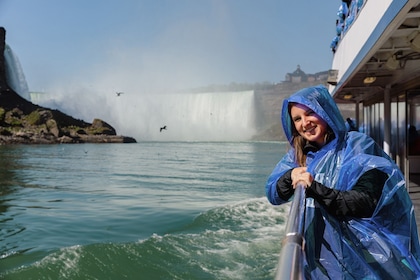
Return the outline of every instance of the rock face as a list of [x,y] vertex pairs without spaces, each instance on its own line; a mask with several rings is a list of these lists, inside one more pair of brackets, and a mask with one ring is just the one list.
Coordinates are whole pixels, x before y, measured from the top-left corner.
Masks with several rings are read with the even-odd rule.
[[7,83],[4,54],[5,46],[5,29],[0,26],[0,59],[0,144],[44,144],[67,143],[136,143],[135,139],[131,137],[116,135],[115,129],[107,123],[99,119],[95,119],[92,124],[76,119],[57,110],[53,110],[36,105],[24,99],[11,89]]

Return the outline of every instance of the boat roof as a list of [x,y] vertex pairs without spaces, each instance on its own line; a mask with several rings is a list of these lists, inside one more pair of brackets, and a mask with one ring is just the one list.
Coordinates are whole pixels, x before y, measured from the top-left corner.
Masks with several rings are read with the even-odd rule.
[[386,88],[390,89],[392,96],[408,90],[417,91],[420,97],[420,0],[366,0],[345,32],[340,37],[334,54],[332,66],[333,78],[329,80],[331,93],[337,102],[362,102],[367,105],[383,101],[383,93]]

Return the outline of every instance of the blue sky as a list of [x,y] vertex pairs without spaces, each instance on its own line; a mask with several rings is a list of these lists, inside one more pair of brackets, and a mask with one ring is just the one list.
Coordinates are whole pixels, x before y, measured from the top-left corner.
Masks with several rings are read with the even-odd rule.
[[333,56],[329,46],[334,36],[336,13],[341,1],[285,0],[110,0],[0,0],[0,25],[6,28],[6,41],[20,59],[30,91],[47,91],[56,88],[92,87],[106,91],[146,91],[179,89],[217,84],[266,82],[282,82],[287,73],[295,70],[298,63],[306,73],[313,73],[330,69]]

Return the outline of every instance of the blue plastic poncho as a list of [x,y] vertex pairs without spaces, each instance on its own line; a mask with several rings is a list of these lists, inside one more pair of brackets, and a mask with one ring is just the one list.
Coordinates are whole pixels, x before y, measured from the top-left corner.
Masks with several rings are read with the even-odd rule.
[[[312,198],[306,198],[305,237],[305,278],[311,279],[420,279],[420,249],[413,205],[406,189],[403,175],[397,166],[379,146],[368,136],[359,132],[347,132],[345,123],[335,103],[325,86],[316,86],[299,91],[284,101],[281,118],[285,134],[289,142],[292,143],[292,124],[288,109],[289,102],[304,104],[311,109],[319,116],[326,121],[335,134],[335,138],[318,151],[307,155],[307,169],[316,181],[328,187],[342,191],[351,190],[360,177],[368,170],[377,169],[387,173],[389,178],[385,183],[381,197],[371,218],[353,218],[339,219],[331,215]],[[267,181],[266,189],[267,197],[272,204],[278,205],[286,202],[278,196],[276,188],[277,180],[287,171],[297,166],[293,146],[288,153],[280,160]]]

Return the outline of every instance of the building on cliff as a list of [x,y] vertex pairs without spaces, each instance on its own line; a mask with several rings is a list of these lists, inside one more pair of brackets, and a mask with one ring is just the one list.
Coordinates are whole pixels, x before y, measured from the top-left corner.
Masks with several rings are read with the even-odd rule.
[[293,72],[291,73],[287,73],[285,77],[285,81],[283,82],[290,83],[313,82],[315,82],[324,83],[327,79],[328,75],[328,71],[324,71],[313,74],[307,74],[301,69],[300,65],[297,65],[297,69]]

